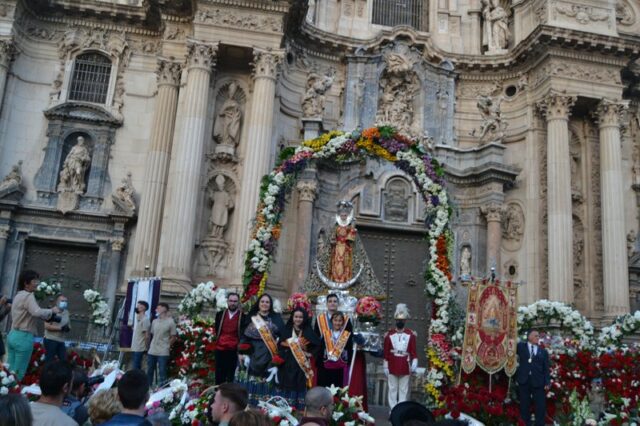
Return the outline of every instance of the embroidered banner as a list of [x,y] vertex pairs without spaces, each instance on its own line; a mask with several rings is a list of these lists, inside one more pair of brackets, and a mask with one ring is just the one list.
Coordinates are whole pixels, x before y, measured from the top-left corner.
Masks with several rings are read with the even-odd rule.
[[472,283],[469,290],[463,347],[462,369],[469,374],[478,366],[487,373],[492,374],[504,369],[507,376],[511,376],[515,373],[516,367],[517,321],[517,286],[508,281],[503,285],[498,283],[494,284],[485,281]]

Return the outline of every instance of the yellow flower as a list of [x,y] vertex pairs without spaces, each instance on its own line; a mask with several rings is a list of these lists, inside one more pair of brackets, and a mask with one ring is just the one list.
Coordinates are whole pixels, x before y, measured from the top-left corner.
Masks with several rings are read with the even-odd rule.
[[337,131],[332,131],[310,140],[305,141],[301,144],[312,149],[316,152],[319,151],[333,138],[343,134],[343,132]]
[[397,160],[395,156],[390,153],[383,147],[379,145],[374,143],[372,139],[363,137],[361,137],[356,143],[356,147],[362,148],[374,155],[382,158],[391,162],[395,162]]
[[268,274],[265,272],[259,284],[258,297],[259,297],[264,293],[266,285]]

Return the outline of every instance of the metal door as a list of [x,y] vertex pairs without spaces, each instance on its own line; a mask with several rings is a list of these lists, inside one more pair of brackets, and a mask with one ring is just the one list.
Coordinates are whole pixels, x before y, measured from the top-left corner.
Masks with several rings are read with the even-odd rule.
[[[68,299],[72,331],[66,336],[67,340],[81,341],[85,340],[90,317],[90,308],[83,296],[85,290],[94,287],[96,269],[98,254],[98,249],[94,247],[86,247],[71,245],[54,244],[35,241],[27,241],[23,269],[32,269],[39,273],[42,281],[51,282],[59,282],[62,287],[62,291]],[[50,307],[53,303],[53,298],[38,303],[43,307]],[[41,337],[43,334],[43,327],[41,323],[40,328]]]
[[417,333],[417,349],[420,366],[426,365],[425,347],[429,320],[426,309],[428,301],[425,293],[424,274],[427,262],[428,247],[424,234],[407,233],[359,227],[358,231],[372,266],[381,284],[386,289],[386,298],[383,304],[384,311],[381,332],[385,332],[389,329],[395,327],[394,314],[396,303],[406,303],[411,313],[411,320],[407,321],[406,326]]

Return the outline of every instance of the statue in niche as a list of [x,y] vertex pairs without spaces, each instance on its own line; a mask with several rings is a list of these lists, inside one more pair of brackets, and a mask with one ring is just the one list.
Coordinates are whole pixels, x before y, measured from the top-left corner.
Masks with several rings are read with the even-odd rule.
[[117,187],[112,195],[112,201],[115,206],[126,212],[131,213],[135,213],[136,206],[134,196],[134,190],[131,177],[132,176],[129,171],[126,176],[122,179],[121,184]]
[[338,213],[336,216],[336,223],[334,231],[330,241],[331,245],[330,274],[329,277],[332,281],[339,283],[344,283],[350,280],[353,276],[353,248],[355,241],[357,232],[353,222],[353,204],[347,201],[341,201],[338,205]]
[[0,194],[6,193],[12,190],[18,189],[22,182],[22,178],[21,171],[22,161],[18,161],[18,163],[12,166],[10,173],[6,175],[0,183]]
[[469,277],[471,274],[471,250],[469,246],[464,246],[461,252],[460,261],[460,277]]
[[480,129],[474,129],[471,133],[472,136],[478,136],[480,145],[491,143],[502,143],[508,123],[504,122],[501,116],[501,104],[504,99],[502,96],[496,98],[486,95],[479,95],[477,105],[483,120]]
[[510,204],[503,213],[502,222],[502,235],[504,239],[519,241],[524,233],[524,216],[520,208],[517,204]]
[[218,143],[229,146],[234,148],[238,146],[240,139],[240,133],[242,114],[241,105],[235,98],[238,87],[235,82],[231,82],[228,86],[227,92],[227,98],[223,104],[219,113],[218,116],[221,121],[220,127],[221,129],[221,133],[216,134],[215,138]]
[[413,65],[405,56],[395,53],[386,54],[386,68],[380,80],[380,86],[381,90],[376,121],[382,124],[392,124],[398,131],[412,135],[419,135],[420,131],[414,125],[414,97],[419,90],[420,86],[417,76],[412,70]]
[[633,178],[632,182],[635,184],[640,184],[640,146],[634,143],[632,154],[632,178]]
[[391,181],[386,192],[384,205],[385,219],[394,222],[405,222],[408,220],[409,200],[408,202],[409,196],[406,195],[407,190],[406,185],[401,181]]
[[228,224],[229,212],[234,206],[233,197],[224,189],[225,179],[224,175],[220,174],[215,179],[216,188],[211,197],[213,204],[209,221],[209,230],[211,238],[223,239],[223,234]]
[[58,187],[58,192],[66,191],[81,194],[85,192],[85,174],[91,162],[91,157],[88,149],[85,143],[84,137],[79,136],[76,143],[67,156],[64,162],[60,175],[60,181]]
[[302,102],[303,117],[316,117],[321,118],[324,112],[325,94],[332,85],[335,77],[335,70],[330,69],[326,74],[322,76],[314,72],[310,74],[307,80],[306,89]]
[[[584,230],[580,221],[575,221],[573,229],[573,250],[574,268],[578,268],[582,263],[584,252],[584,244],[585,246],[584,237]],[[576,219],[575,215],[573,219]]]
[[501,52],[507,49],[509,41],[511,35],[508,24],[508,13],[501,5],[499,0],[482,0],[482,15],[484,20],[483,25],[483,44],[487,49],[487,53]]
[[570,164],[571,186],[571,197],[574,202],[581,203],[583,200],[581,185],[580,162],[580,155],[579,151],[580,149],[579,142],[575,143],[572,143],[570,147]]

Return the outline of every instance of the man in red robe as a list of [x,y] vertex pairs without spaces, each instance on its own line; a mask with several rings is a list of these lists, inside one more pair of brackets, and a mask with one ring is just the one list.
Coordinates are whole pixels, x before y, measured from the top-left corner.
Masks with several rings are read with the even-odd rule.
[[240,333],[240,329],[242,322],[242,312],[239,308],[239,294],[232,292],[227,295],[227,308],[217,313],[215,319],[215,327],[217,334],[215,357],[216,366],[215,370],[216,382],[217,385],[224,383],[233,383],[235,371],[237,367],[238,359],[238,348]]

